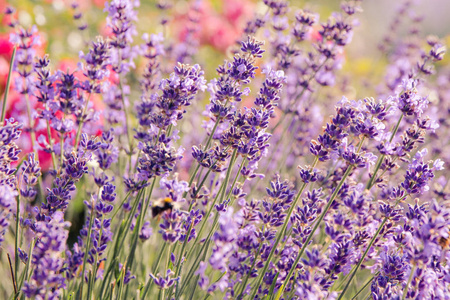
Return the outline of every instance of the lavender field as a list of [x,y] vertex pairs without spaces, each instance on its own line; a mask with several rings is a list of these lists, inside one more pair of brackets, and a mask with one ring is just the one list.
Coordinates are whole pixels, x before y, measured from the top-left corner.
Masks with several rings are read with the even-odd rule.
[[450,43],[450,5],[444,1],[373,1],[201,0],[96,0],[0,1],[0,276],[0,299],[151,299],[262,299],[360,300],[450,299],[450,67],[446,44]]

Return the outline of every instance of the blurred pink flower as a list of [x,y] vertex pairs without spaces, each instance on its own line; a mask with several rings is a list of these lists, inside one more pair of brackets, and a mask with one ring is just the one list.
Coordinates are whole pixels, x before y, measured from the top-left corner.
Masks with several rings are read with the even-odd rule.
[[[209,1],[205,1],[201,2],[199,12],[199,32],[197,37],[202,45],[210,45],[220,51],[224,51],[238,40],[240,39],[246,22],[250,19],[253,14],[254,3],[247,0],[222,0],[222,12],[216,12]],[[174,22],[175,30],[178,30],[178,37],[182,42],[186,37],[187,28],[185,24],[188,22],[188,13],[183,15],[176,17]],[[191,5],[191,10],[193,9]]]

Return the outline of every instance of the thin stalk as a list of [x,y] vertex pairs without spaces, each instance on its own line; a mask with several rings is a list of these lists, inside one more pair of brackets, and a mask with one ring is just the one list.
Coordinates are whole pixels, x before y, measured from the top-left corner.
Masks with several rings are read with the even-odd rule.
[[286,278],[284,284],[280,288],[275,299],[278,300],[281,298],[283,292],[291,277],[310,241],[311,241],[314,234],[320,225],[326,214],[330,208],[338,194],[340,190],[346,179],[354,168],[352,165],[347,167],[347,169],[344,174],[335,190],[331,196],[327,204],[319,218],[317,219],[313,228],[305,242],[302,246],[297,257],[290,270]]
[[[189,181],[189,185],[188,185],[190,188],[198,171],[200,167],[200,164],[197,164],[197,166],[190,178]],[[184,191],[183,198],[185,198],[188,192],[186,191],[185,193]]]
[[[209,243],[210,239],[212,235],[215,230],[215,226],[217,223],[218,217],[216,216],[215,220],[214,220],[212,228],[208,234],[207,238],[205,240],[199,253],[191,267],[191,268],[188,273],[185,277],[185,279],[178,293],[175,294],[175,300],[176,298],[177,300],[184,290],[184,289],[194,274],[194,272],[198,263],[200,262],[201,256],[200,256],[203,252]],[[192,252],[193,248],[192,248],[190,253]],[[189,255],[186,257],[190,257]]]
[[[375,167],[374,172],[367,184],[366,187],[368,190],[372,188],[375,183],[374,182],[375,178],[376,180],[376,175],[380,168],[385,156],[383,153],[378,159]],[[401,122],[403,118],[403,114],[402,113],[393,131],[389,140],[391,143],[396,134],[399,128]]]
[[[149,193],[147,202],[145,202],[145,192],[143,192],[142,201],[141,210],[135,225],[133,232],[131,243],[131,248],[127,260],[125,267],[125,273],[128,268],[132,269],[131,268],[134,262],[135,254],[139,237],[139,232],[142,225],[142,222],[146,214],[150,199],[155,185],[156,180],[156,176],[153,180]],[[125,276],[124,276],[122,284],[122,285],[126,284],[124,282]]]
[[[14,290],[15,298],[18,293],[16,280],[15,278],[13,269],[11,260],[10,255],[11,254],[7,253],[7,256],[9,264],[10,271],[12,282],[12,283]],[[17,261],[17,258],[16,259]]]
[[[154,188],[156,181],[156,177],[155,177],[150,188],[150,191],[147,197],[147,202],[145,204],[143,214],[143,219],[147,214],[147,212],[150,205],[151,196],[152,196]],[[144,195],[144,199],[145,201],[145,197]],[[141,224],[142,226],[142,223]]]
[[240,173],[244,165],[247,161],[247,158],[244,158],[241,163],[234,179],[230,189],[225,199],[229,199],[234,188],[241,174]]
[[116,241],[115,247],[113,253],[113,257],[115,257],[116,256],[118,251],[123,247],[123,243],[125,242],[126,237],[129,230],[127,230],[130,226],[136,210],[139,202],[140,198],[142,195],[144,189],[141,189],[136,197],[135,201],[127,219],[124,224],[123,222],[122,224],[123,226],[123,230],[125,233],[121,240],[119,235],[118,234],[118,239]]
[[246,286],[252,270],[253,270],[255,266],[260,253],[263,245],[262,241],[261,241],[257,251],[255,254],[255,257],[251,266],[251,267],[246,275],[245,279],[242,282],[241,289],[240,287],[238,294],[237,292],[236,296],[238,300],[240,296],[244,291]]
[[[28,272],[30,265],[32,257],[32,255],[34,247],[34,243],[35,243],[34,239],[33,239],[30,244],[30,249],[28,255],[28,259],[24,270],[21,277],[20,282],[19,280],[18,290],[21,291],[22,287],[23,284],[26,279],[27,277],[28,279]],[[16,296],[15,299],[17,299]]]
[[114,290],[115,286],[113,282],[112,284],[111,282],[110,287],[111,292],[109,296],[110,296],[109,299],[110,300],[114,299],[113,298]]
[[89,294],[91,289],[92,289],[92,277],[94,276],[92,272],[92,270],[89,270],[88,280],[87,285],[87,298],[85,298],[89,300],[90,298]]
[[[88,290],[88,299],[91,299],[93,290],[95,285],[96,279],[96,275],[98,271],[98,263],[99,253],[97,250],[96,255],[96,257],[93,266],[93,275],[91,278],[92,282],[88,283],[90,284],[90,288]],[[103,225],[102,226],[100,230],[98,241],[102,241],[101,240],[103,233]],[[100,224],[104,224],[103,223],[104,219],[104,216],[102,215]]]
[[121,92],[121,96],[125,118],[125,123],[129,148],[129,155],[128,153],[129,159],[129,169],[131,172],[132,165],[131,167],[132,148],[133,150],[132,136],[129,121],[128,111],[125,100],[125,95],[123,90],[122,77],[119,73],[119,87]]
[[[198,282],[198,279],[200,275],[199,273],[196,278],[196,280],[194,280],[194,287],[192,288],[192,292],[190,296],[189,300],[192,300],[195,293],[196,289],[198,285],[195,283]],[[202,259],[202,261],[204,261],[206,257],[207,252],[206,250],[203,254]],[[204,243],[207,244],[209,247],[210,240],[208,240],[208,241]],[[206,247],[207,249],[209,248],[207,247]]]
[[[217,164],[218,160],[219,159],[215,160],[211,167],[208,170],[206,174],[203,178],[201,182],[193,196],[195,198],[200,191],[202,187],[207,179],[212,170],[213,167]],[[190,211],[192,208],[195,202],[191,201],[188,211]],[[234,164],[234,160],[233,162],[231,158],[230,161],[230,166],[233,164]],[[203,171],[203,167],[199,175],[199,179],[201,176]],[[229,147],[228,145],[228,147],[223,151],[228,151]],[[185,197],[187,193],[186,191],[183,195],[183,197]],[[190,178],[194,178],[196,176],[195,175]]]
[[15,262],[14,273],[16,278],[18,278],[19,267],[19,263],[20,261],[18,253],[19,243],[19,239],[20,233],[19,235],[20,225],[20,191],[19,194],[16,198],[16,215],[15,234]]
[[127,200],[131,193],[131,189],[126,195],[124,199],[119,206],[115,211],[111,217],[112,220],[120,210],[121,208],[124,204],[126,200]]
[[206,151],[208,148],[212,140],[214,134],[220,122],[221,118],[219,117],[218,117],[212,130],[210,135],[209,135],[208,139],[206,143],[203,151]]
[[[181,263],[183,256],[184,251],[185,253],[185,248],[187,244],[189,237],[193,227],[193,220],[189,226],[189,227],[184,241],[180,252],[178,261],[176,266],[176,270],[174,278],[177,278],[180,273],[181,269]],[[173,286],[172,286],[169,291],[169,298],[171,297],[173,289]]]
[[[31,106],[29,96],[27,93],[25,96],[27,111],[28,121],[29,119],[30,134],[32,149],[35,154],[36,161],[37,160],[39,160],[38,152],[36,148],[36,137],[35,133],[34,128],[35,123],[33,121],[31,117]],[[42,202],[43,200],[44,202],[44,189],[42,183],[42,179],[40,176],[36,179],[38,180],[39,191],[39,196]]]
[[[342,298],[350,285],[351,282],[365,258],[376,239],[383,228],[385,224],[389,218],[386,216],[381,223],[377,230],[375,234],[372,238],[364,253],[358,262],[358,263],[352,274],[346,284],[338,299],[338,300],[342,299]],[[403,197],[398,199],[395,204],[394,207],[396,207],[400,201],[406,197],[407,195]]]
[[[190,257],[198,240],[200,237],[208,218],[220,195],[220,203],[222,202],[230,176],[231,170],[233,168],[237,152],[237,150],[235,149],[230,160],[230,163],[228,168],[226,177],[221,186],[214,200],[209,209],[207,214],[205,215],[204,220],[191,249],[186,257]],[[196,267],[197,263],[199,262],[200,256],[208,243],[214,231],[218,221],[218,215],[216,215],[212,226],[204,243],[203,244],[199,254],[194,262],[191,267],[187,276],[186,275],[186,280],[181,287],[180,292],[175,295],[175,299],[181,293],[185,287],[187,283],[193,275],[193,272]]]
[[[278,148],[279,148],[280,144],[284,140],[283,138],[287,132],[294,118],[294,115],[292,115],[287,125],[287,126],[284,127],[282,132],[280,135],[281,138],[279,138],[272,149],[271,155],[267,161],[267,163],[263,172],[263,174],[266,174],[269,168],[271,161],[276,157],[274,157],[277,152]],[[272,128],[271,132],[274,132],[279,125],[286,119],[284,118],[280,118],[280,121]],[[293,144],[292,142],[291,145]]]
[[6,105],[8,97],[10,85],[12,74],[13,66],[16,53],[17,46],[14,46],[12,54],[10,61],[9,71],[8,73],[7,82],[5,88],[3,100],[1,118],[0,123],[2,126],[5,119],[6,109]]
[[82,128],[84,124],[84,117],[85,115],[89,104],[90,98],[92,94],[90,92],[87,99],[85,106],[84,106],[80,122],[77,132],[75,142],[75,153],[77,150],[79,141],[81,134]]
[[[60,140],[60,169],[61,169],[60,171],[62,172],[63,161],[64,151],[64,133],[61,133]],[[63,116],[63,122],[65,117],[66,116]]]
[[167,246],[167,243],[163,243],[163,245],[158,256],[156,261],[153,267],[153,273],[156,273],[159,267],[160,262],[166,246]]
[[354,271],[355,267],[356,266],[353,266],[348,274],[344,276],[341,280],[341,282],[340,282],[338,287],[335,289],[334,286],[336,284],[336,280],[333,284],[330,289],[330,290],[341,290],[341,289],[347,280],[350,276],[353,271]]
[[378,275],[378,272],[376,275],[371,277],[363,286],[353,297],[351,300],[357,299],[356,298],[357,296],[364,291],[367,286],[373,281],[374,277]]
[[[312,80],[320,69],[325,65],[329,58],[326,58],[322,64],[318,66],[318,67],[311,75],[308,79],[307,82],[308,83]],[[301,98],[307,89],[307,87],[303,87],[303,88],[299,94],[296,97],[293,102],[295,102],[300,98]],[[277,128],[284,120],[286,118],[280,118],[280,119],[271,131],[273,133]],[[294,114],[289,123],[288,126],[292,121],[294,117]]]
[[125,266],[123,267],[118,280],[117,281],[119,285],[119,291],[118,291],[116,299],[120,300],[121,298],[122,300],[123,287],[124,285],[123,280],[125,276],[126,272],[125,268],[124,268]]
[[113,260],[109,266],[104,277],[102,281],[102,283],[101,287],[99,291],[99,295],[98,299],[104,299],[103,296],[103,292],[107,282],[109,278],[112,273],[112,271],[117,262],[114,258]]
[[91,234],[95,216],[95,205],[96,204],[92,203],[91,208],[91,214],[90,218],[88,231],[86,244],[86,248],[83,260],[83,264],[81,276],[81,280],[78,297],[81,300],[83,296],[83,287],[84,283],[86,266],[87,262],[87,258],[90,248]]
[[[170,244],[167,250],[166,265],[165,263],[166,270],[169,269],[170,263],[171,250],[171,246]],[[161,298],[159,299],[164,299],[165,291],[165,289],[161,289]],[[172,247],[174,247],[173,245]]]
[[206,294],[204,298],[203,299],[203,300],[207,300],[210,296],[210,294]]
[[[205,182],[207,179],[207,178],[211,172],[211,169],[208,169],[207,173],[205,175],[197,188],[196,193],[195,191],[194,198],[197,195],[203,186]],[[190,211],[192,208],[194,204],[194,201],[191,201],[188,211]],[[193,200],[192,198],[191,200]]]
[[[212,130],[203,149],[203,151],[206,151],[208,148],[211,142],[215,132],[217,129],[218,125],[219,125],[222,118],[220,117],[218,117]],[[189,181],[189,187],[191,186],[194,179],[200,167],[200,164],[197,163],[197,166],[194,172]],[[183,195],[183,198],[186,197],[187,193],[186,191]],[[228,100],[225,102],[225,106],[228,104]]]
[[57,169],[56,156],[54,152],[54,149],[53,140],[51,136],[51,132],[49,120],[47,120],[47,133],[49,141],[51,152],[52,161],[53,167],[56,172]]
[[[89,286],[88,291],[88,299],[91,299],[93,290],[95,285],[96,277],[96,275],[98,271],[98,263],[99,253],[100,252],[96,251],[96,257],[92,266],[93,270],[92,275],[90,278]],[[98,240],[100,243],[103,233],[103,227],[104,215],[102,215],[101,218],[100,224],[102,224],[101,227],[99,234]],[[100,199],[101,195],[100,194],[100,189],[98,189],[97,198],[98,199]],[[92,279],[92,283],[91,281]]]
[[403,300],[405,300],[407,295],[408,289],[412,281],[413,276],[415,271],[416,265],[413,265],[413,266],[410,272],[410,277],[409,275],[408,281],[403,292],[402,299]]
[[[236,157],[237,150],[234,150],[231,158],[229,168],[228,168],[226,177],[221,186],[208,211],[205,215],[202,221],[202,224],[195,240],[193,244],[195,246],[200,238],[203,231],[205,225],[218,199],[219,195],[225,193],[222,191],[226,190],[226,186],[230,175],[231,170],[233,166],[235,157]],[[193,248],[194,247],[192,247],[187,256],[188,258],[192,254]]]
[[[285,232],[291,216],[301,196],[307,185],[307,183],[303,183],[294,201],[289,208],[282,228],[270,252],[262,271],[259,275],[256,280],[256,284],[254,285],[254,289],[250,299],[254,299],[258,290],[261,284],[263,277],[267,270],[271,260],[282,237],[284,232]],[[312,171],[318,162],[318,158],[316,155],[313,165],[310,167]]]
[[[195,194],[194,193],[194,197],[200,192],[201,188],[202,187],[211,171],[212,168],[217,164],[218,160],[219,159],[217,159],[208,170],[206,175],[203,178],[200,184],[197,188],[197,190]],[[189,188],[192,184],[192,183],[196,176],[200,167],[201,167],[200,164],[198,164],[194,172],[191,176],[189,182]],[[192,201],[189,207],[189,211],[191,210],[194,203]],[[187,191],[183,193],[183,198],[185,198],[188,192]],[[199,175],[199,179],[201,176],[203,171],[203,167]],[[229,145],[228,147],[223,151],[227,151],[229,149]]]
[[13,175],[17,175],[17,174],[21,167],[24,161],[27,157],[28,156],[23,156],[19,161],[15,168],[15,172],[14,170]]
[[[152,272],[154,274],[156,274],[159,267],[160,262],[164,252],[167,243],[164,242],[162,246],[156,261],[154,264]],[[143,299],[146,299],[146,295],[153,287],[153,279],[150,277],[146,285],[144,292],[142,296]]]

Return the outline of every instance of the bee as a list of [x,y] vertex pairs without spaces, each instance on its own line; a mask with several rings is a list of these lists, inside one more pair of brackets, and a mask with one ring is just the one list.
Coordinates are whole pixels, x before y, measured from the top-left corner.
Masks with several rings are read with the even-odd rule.
[[449,248],[450,244],[450,238],[446,238],[441,236],[439,240],[439,243],[442,248],[445,249]]
[[154,218],[161,215],[162,213],[166,211],[170,211],[175,208],[176,208],[175,202],[169,197],[164,197],[166,198],[161,198],[156,200],[152,205],[152,217],[154,217]]

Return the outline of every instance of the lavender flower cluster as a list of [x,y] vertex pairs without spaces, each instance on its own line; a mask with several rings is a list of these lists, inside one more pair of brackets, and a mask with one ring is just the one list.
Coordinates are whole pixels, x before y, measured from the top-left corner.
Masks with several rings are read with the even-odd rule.
[[[450,299],[450,178],[444,169],[450,162],[449,132],[450,67],[444,64],[445,45],[437,36],[422,37],[412,1],[404,0],[379,48],[386,65],[384,76],[368,78],[360,100],[354,90],[357,79],[340,72],[355,30],[363,4],[361,0],[347,0],[325,20],[309,9],[296,10],[286,0],[263,0],[264,14],[256,13],[247,23],[228,58],[210,75],[202,62],[200,47],[202,1],[191,1],[186,39],[178,42],[168,34],[172,20],[164,17],[159,32],[148,32],[137,38],[139,0],[112,0],[105,5],[104,14],[110,34],[87,42],[78,59],[77,70],[53,70],[51,55],[37,56],[40,39],[37,27],[24,28],[17,19],[15,8],[7,7],[14,47],[3,103],[0,127],[0,265],[4,280],[0,288],[1,299],[356,299]],[[78,3],[72,4],[74,28],[84,32],[90,27]],[[9,89],[17,91],[24,111],[18,116],[10,115]],[[177,12],[167,1],[158,1],[156,8],[165,16]],[[410,29],[406,39],[399,32],[401,23]]]

